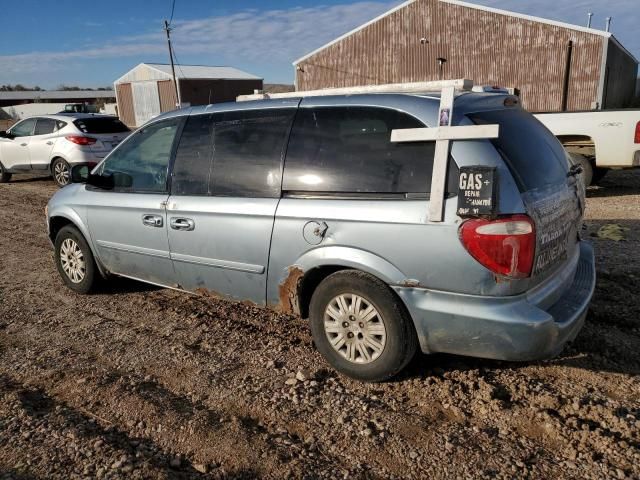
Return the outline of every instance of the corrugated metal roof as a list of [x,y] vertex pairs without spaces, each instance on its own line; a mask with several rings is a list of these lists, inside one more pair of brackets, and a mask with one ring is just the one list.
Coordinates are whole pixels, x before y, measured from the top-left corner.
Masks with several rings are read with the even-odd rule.
[[101,91],[67,90],[69,91],[22,91],[0,92],[0,100],[53,100],[76,99],[115,98],[115,93],[113,90]]
[[[596,29],[583,27],[576,25],[547,19],[494,8],[475,4],[458,0],[438,0],[444,3],[490,12],[498,14],[546,24],[592,34],[607,38],[613,37],[611,33]],[[293,62],[294,66],[298,64],[330,46],[339,42],[344,39],[373,24],[397,11],[403,9],[417,0],[408,0],[377,17],[335,39],[298,59]]]
[[[233,67],[225,66],[180,65],[175,65],[176,76],[180,79],[208,79],[231,80],[260,80],[263,78],[245,72]],[[147,63],[147,65],[169,75],[172,75],[171,66],[166,64],[155,64]]]

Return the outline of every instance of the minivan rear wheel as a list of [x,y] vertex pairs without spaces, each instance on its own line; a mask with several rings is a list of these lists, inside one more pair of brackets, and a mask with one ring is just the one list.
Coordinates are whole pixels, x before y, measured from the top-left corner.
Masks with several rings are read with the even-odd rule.
[[87,243],[81,233],[74,226],[65,226],[59,232],[56,237],[55,244],[55,260],[58,271],[66,285],[72,290],[78,293],[83,294],[89,293],[95,285],[96,281],[96,267],[93,255]]
[[417,346],[417,338],[413,324],[404,306],[384,282],[364,272],[346,270],[332,274],[322,281],[313,294],[309,310],[312,334],[317,349],[338,372],[360,381],[379,382],[387,380],[398,374],[409,362],[415,354]]

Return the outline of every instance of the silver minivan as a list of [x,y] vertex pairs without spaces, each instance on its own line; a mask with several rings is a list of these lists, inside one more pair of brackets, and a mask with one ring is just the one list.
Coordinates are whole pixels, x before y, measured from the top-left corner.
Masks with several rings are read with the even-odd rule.
[[308,318],[316,347],[339,372],[363,381],[381,381],[394,376],[406,366],[418,348],[425,353],[441,352],[509,361],[525,361],[555,356],[577,335],[584,322],[595,284],[593,247],[580,239],[585,190],[556,138],[509,95],[466,92],[456,96],[451,121],[454,126],[499,124],[500,138],[451,142],[442,223],[428,220],[435,142],[392,143],[391,131],[438,126],[440,98],[436,95],[387,93],[262,100],[196,107],[163,114],[136,131],[91,172],[84,168],[73,169],[74,184],[56,193],[48,204],[47,224],[59,272],[67,286],[78,293],[89,293],[101,277],[119,276],[196,293],[212,293]]

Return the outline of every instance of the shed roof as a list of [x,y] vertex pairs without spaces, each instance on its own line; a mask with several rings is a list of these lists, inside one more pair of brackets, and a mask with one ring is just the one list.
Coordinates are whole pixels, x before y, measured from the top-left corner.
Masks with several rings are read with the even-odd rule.
[[[620,44],[610,32],[547,19],[539,17],[484,6],[458,0],[438,0],[441,2],[463,7],[470,8],[507,16],[546,24],[568,29],[592,34],[607,38],[612,38],[617,43],[637,62],[634,56]],[[367,27],[392,14],[397,11],[402,9],[418,0],[408,0],[360,26],[350,31],[326,44],[298,59],[293,62],[293,65],[297,65],[303,61],[311,57],[317,53]]]
[[22,91],[0,92],[0,100],[55,100],[78,99],[116,98],[115,92],[112,90],[95,90],[91,91],[81,90],[62,90],[58,91]]
[[[227,79],[260,80],[263,78],[245,72],[234,67],[226,66],[181,65],[176,65],[176,76],[181,79]],[[146,64],[152,67],[162,71],[167,74],[172,75],[171,66],[166,64]]]
[[[262,80],[262,78],[251,74],[230,66],[217,66],[189,65],[175,64],[175,74],[178,79],[205,80]],[[138,69],[150,68],[158,72],[162,78],[172,79],[172,72],[170,64],[146,63],[141,63],[132,69],[114,82],[116,83],[129,78],[131,73]]]

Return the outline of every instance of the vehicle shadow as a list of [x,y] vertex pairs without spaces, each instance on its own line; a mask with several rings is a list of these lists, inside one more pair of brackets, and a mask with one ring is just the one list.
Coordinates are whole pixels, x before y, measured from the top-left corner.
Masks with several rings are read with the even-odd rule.
[[11,183],[19,184],[24,183],[48,182],[53,183],[53,178],[49,175],[47,176],[27,176],[20,178],[13,177],[10,182]]
[[[181,460],[177,466],[170,461],[176,456],[150,438],[143,436],[133,436],[123,428],[117,425],[102,425],[103,419],[99,424],[94,417],[65,403],[58,401],[41,388],[22,385],[7,375],[0,375],[0,385],[3,391],[15,393],[22,408],[28,417],[40,419],[44,417],[50,419],[49,424],[54,425],[59,424],[60,428],[77,432],[80,438],[91,441],[101,440],[114,450],[125,454],[138,464],[147,463],[155,470],[171,479],[204,478],[209,478],[196,469],[190,460],[181,456]],[[257,472],[250,470],[226,472],[233,478],[256,478]],[[8,478],[23,479],[37,478],[27,474],[20,474]],[[161,390],[160,395],[166,396],[167,392]],[[4,472],[0,466],[0,475]]]
[[611,171],[596,185],[589,187],[586,192],[588,198],[597,198],[636,195],[640,195],[640,172],[635,170],[620,170],[618,171]]
[[96,295],[111,295],[137,293],[152,292],[161,290],[164,288],[162,287],[135,280],[122,277],[111,277],[102,281],[97,289],[93,293]]

